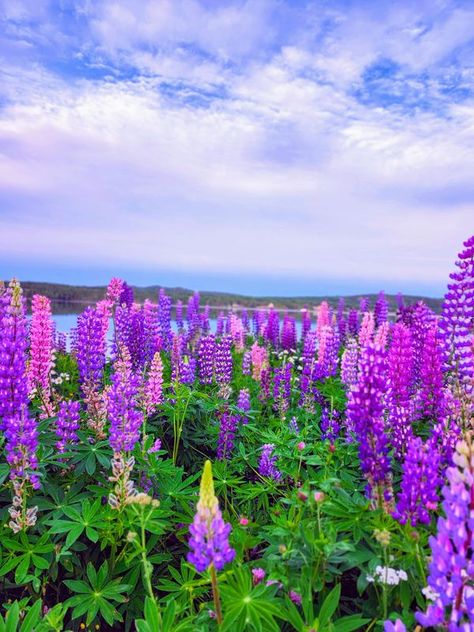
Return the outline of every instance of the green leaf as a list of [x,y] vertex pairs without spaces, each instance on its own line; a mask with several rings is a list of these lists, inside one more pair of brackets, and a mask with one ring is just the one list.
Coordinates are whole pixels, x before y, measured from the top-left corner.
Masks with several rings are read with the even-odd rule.
[[80,537],[84,530],[84,526],[80,524],[78,525],[72,525],[72,527],[70,522],[70,530],[66,538],[66,540],[65,544],[66,548],[70,548],[73,543]]
[[24,619],[19,632],[34,632],[34,629],[41,617],[41,611],[42,603],[39,599],[29,610],[27,614]]
[[23,583],[28,572],[29,567],[30,563],[30,554],[25,554],[22,558],[19,564],[16,569],[15,574],[15,581],[18,585]]
[[319,622],[320,628],[324,628],[329,622],[332,616],[336,610],[338,606],[340,598],[341,590],[341,585],[337,584],[326,597],[321,607],[318,618]]
[[19,621],[19,617],[20,611],[19,604],[16,600],[11,606],[6,615],[5,620],[5,632],[17,632]]
[[366,625],[370,620],[362,618],[358,615],[352,615],[341,618],[334,623],[334,632],[351,632],[360,628]]

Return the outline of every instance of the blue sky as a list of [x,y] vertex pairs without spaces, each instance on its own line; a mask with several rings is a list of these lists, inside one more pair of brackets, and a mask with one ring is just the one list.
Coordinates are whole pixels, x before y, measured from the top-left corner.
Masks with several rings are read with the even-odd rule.
[[117,273],[138,284],[164,284],[265,294],[356,293],[380,289],[441,295],[461,242],[474,232],[474,3],[443,0],[409,2],[266,0],[233,1],[191,0],[0,0],[0,277],[96,284]]

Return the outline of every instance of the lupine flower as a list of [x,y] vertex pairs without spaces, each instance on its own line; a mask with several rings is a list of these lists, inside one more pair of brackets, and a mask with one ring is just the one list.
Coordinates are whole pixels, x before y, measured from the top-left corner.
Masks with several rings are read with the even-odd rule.
[[384,349],[387,347],[388,339],[390,331],[390,322],[386,321],[381,323],[381,324],[377,329],[374,336],[374,344]]
[[297,605],[301,605],[302,603],[302,598],[301,594],[300,594],[295,591],[291,590],[289,593],[289,597],[291,601]]
[[75,443],[78,441],[77,432],[80,427],[80,402],[78,401],[65,400],[60,403],[56,424],[56,435],[58,439],[56,446],[59,452],[64,452],[67,448],[67,444]]
[[302,339],[304,340],[311,328],[311,315],[307,307],[306,306],[301,310],[302,330]]
[[260,568],[255,568],[253,569],[252,570],[252,578],[253,584],[254,586],[259,584],[263,582],[265,578],[266,574],[264,569]]
[[347,328],[347,320],[344,315],[345,306],[345,302],[344,298],[340,298],[338,303],[337,316],[336,314],[337,330],[338,334],[341,340],[345,339]]
[[199,341],[198,350],[198,364],[199,378],[202,384],[212,384],[214,376],[215,353],[216,345],[215,336],[212,334],[206,336],[202,336]]
[[420,417],[427,417],[433,420],[441,420],[445,413],[445,395],[443,389],[442,356],[437,333],[436,325],[429,329],[425,336],[424,341],[422,357],[422,363],[420,369],[420,387],[417,400],[418,408],[418,413]]
[[28,367],[28,376],[30,391],[39,389],[45,413],[50,415],[52,412],[51,405],[49,401],[50,393],[50,375],[53,365],[53,325],[50,300],[44,296],[34,295],[32,301],[32,315],[30,327],[30,359]]
[[276,467],[277,456],[273,455],[272,454],[275,448],[274,444],[264,444],[261,449],[261,455],[259,460],[258,469],[259,476],[271,478],[277,482],[282,478],[282,474]]
[[369,311],[370,309],[370,302],[368,298],[366,297],[361,297],[360,301],[359,302],[359,311],[363,314]]
[[127,349],[123,347],[120,359],[116,360],[112,377],[112,385],[108,397],[107,411],[110,422],[110,430],[109,443],[115,453],[131,451],[139,440],[141,427],[143,422],[143,413],[138,409],[137,402],[139,387],[139,379],[132,369],[130,355]]
[[230,334],[234,343],[236,349],[241,351],[244,347],[244,343],[245,335],[243,324],[240,318],[238,318],[235,314],[231,314],[229,318],[229,322]]
[[281,339],[281,348],[287,351],[295,350],[297,345],[296,324],[295,319],[285,314],[282,328]]
[[309,332],[305,338],[304,342],[302,358],[303,367],[301,375],[300,386],[300,405],[304,406],[307,410],[313,411],[312,390],[312,383],[314,368],[316,362],[315,357],[317,337],[316,336],[316,332]]
[[266,311],[261,309],[256,309],[254,312],[253,318],[254,332],[255,336],[259,336],[263,334],[265,328],[266,320]]
[[421,368],[423,364],[423,350],[426,334],[436,323],[436,317],[433,311],[428,308],[422,301],[413,305],[405,307],[400,312],[399,321],[409,327],[411,332],[413,352],[413,378],[415,383],[419,383]]
[[339,339],[332,326],[328,325],[321,328],[319,335],[319,340],[318,355],[315,379],[320,379],[334,375],[335,375],[337,367],[338,357]]
[[176,301],[176,322],[178,330],[178,331],[182,331],[184,329],[183,310],[183,304],[181,300]]
[[461,632],[474,629],[474,549],[473,545],[474,529],[474,450],[471,437],[467,440],[459,443],[453,459],[454,465],[447,470],[447,483],[443,489],[443,515],[438,518],[436,536],[430,536],[431,555],[428,583],[433,598],[425,613],[417,612],[416,617],[418,622],[425,627],[440,626],[449,630]]
[[160,353],[156,352],[152,361],[148,375],[148,378],[144,388],[144,402],[147,415],[151,415],[156,408],[158,406],[162,404],[164,400],[163,391],[163,364]]
[[152,446],[147,450],[147,453],[150,454],[158,452],[161,449],[162,443],[161,441],[158,437],[154,442]]
[[0,429],[4,428],[7,418],[19,414],[21,410],[28,406],[28,383],[26,369],[27,323],[21,287],[16,280],[12,280],[7,290],[3,292],[0,298]]
[[365,312],[363,316],[362,322],[359,331],[358,335],[358,339],[359,345],[361,349],[366,346],[373,342],[373,338],[375,329],[375,325],[374,316],[372,312]]
[[439,474],[440,457],[438,453],[432,449],[429,443],[424,444],[420,438],[412,437],[409,441],[403,466],[403,472],[400,495],[393,516],[402,524],[410,523],[414,527],[419,523],[426,524],[430,522],[430,511],[437,510],[438,500],[438,489],[442,483]]
[[359,456],[362,470],[368,481],[368,491],[376,504],[383,505],[391,499],[391,478],[388,439],[385,433],[384,424],[384,400],[386,385],[386,359],[382,350],[370,344],[362,350],[360,366],[360,375],[357,383],[350,391],[347,408],[347,417],[349,426],[354,432],[359,443]]
[[388,317],[388,302],[383,291],[381,291],[375,303],[374,310],[375,324],[377,328],[387,321]]
[[232,339],[230,335],[225,335],[216,343],[215,358],[215,377],[217,384],[222,386],[230,383],[232,378],[233,363],[232,356]]
[[339,436],[340,428],[339,416],[338,411],[334,409],[330,410],[327,406],[323,406],[321,410],[320,428],[321,430],[323,440],[327,439],[333,441]]
[[329,304],[325,301],[322,302],[317,309],[317,317],[316,330],[318,338],[323,328],[331,324],[331,320]]
[[[248,389],[241,389],[238,397],[237,404],[237,408],[244,413],[248,412],[251,409],[250,394]],[[243,413],[240,417],[241,422],[244,424],[248,424],[248,417]]]
[[357,335],[359,329],[358,310],[352,308],[349,312],[347,324],[348,333],[353,336]]
[[78,318],[76,346],[75,348],[79,372],[79,379],[82,386],[88,389],[93,389],[97,388],[102,379],[106,355],[106,339],[104,335],[103,320],[103,314],[95,308],[89,307]]
[[157,305],[146,299],[143,305],[143,317],[144,343],[145,347],[144,354],[144,358],[147,363],[151,362],[156,352],[161,350],[161,338],[158,329],[158,322]]
[[256,342],[254,342],[251,348],[252,373],[253,379],[260,382],[262,371],[263,369],[267,368],[268,364],[268,353],[266,348],[261,346]]
[[273,395],[276,409],[279,413],[281,418],[284,418],[285,414],[289,407],[291,394],[291,363],[287,363],[283,366],[275,369],[273,380]]
[[292,432],[296,434],[299,434],[299,428],[297,422],[296,417],[293,416],[290,421],[289,423],[289,427]]
[[164,349],[168,351],[171,347],[172,336],[171,327],[171,311],[172,305],[171,298],[167,296],[163,288],[161,288],[159,293],[158,310],[158,330]]
[[445,366],[452,376],[465,388],[466,392],[471,393],[473,387],[474,367],[474,357],[472,349],[472,340],[474,333],[474,235],[465,242],[463,251],[459,254],[456,264],[458,271],[449,275],[453,283],[448,284],[448,291],[445,296],[440,323],[440,330],[443,338],[445,351]]
[[218,570],[222,570],[226,564],[232,562],[235,556],[235,551],[230,547],[228,539],[231,529],[230,524],[224,522],[214,490],[211,461],[206,461],[204,467],[200,488],[200,494],[194,519],[189,529],[190,533],[189,546],[191,550],[187,557],[188,562],[194,565],[198,572],[204,572],[212,565]]
[[242,361],[242,375],[251,375],[252,369],[252,360],[250,351],[246,351],[243,356]]
[[133,288],[124,281],[122,284],[122,288],[119,299],[119,305],[124,305],[127,307],[131,307],[134,301],[134,293]]
[[224,312],[220,311],[217,318],[216,329],[216,334],[219,338],[220,337],[224,334],[225,324],[225,317]]
[[239,416],[231,414],[228,410],[224,410],[219,414],[220,423],[220,427],[217,446],[217,458],[220,460],[226,460],[230,458],[234,447],[234,443],[235,435],[239,421]]
[[108,286],[106,295],[107,299],[114,303],[119,303],[122,293],[123,289],[124,281],[118,278],[114,277],[110,281]]
[[401,620],[399,619],[398,619],[394,622],[388,621],[388,620],[384,622],[384,632],[407,632],[405,626]]
[[411,393],[413,378],[413,358],[411,334],[409,328],[402,323],[396,323],[393,328],[392,339],[388,354],[388,388],[386,402],[388,411],[387,422],[391,437],[391,442],[398,456],[404,455],[407,444],[413,434],[411,423],[412,419]]
[[273,309],[272,305],[268,314],[267,321],[265,329],[265,338],[270,345],[275,349],[279,348],[280,335],[279,330],[279,315],[277,311]]
[[341,379],[345,386],[350,388],[354,384],[357,382],[358,374],[358,369],[359,353],[357,341],[351,337],[348,340],[341,359]]

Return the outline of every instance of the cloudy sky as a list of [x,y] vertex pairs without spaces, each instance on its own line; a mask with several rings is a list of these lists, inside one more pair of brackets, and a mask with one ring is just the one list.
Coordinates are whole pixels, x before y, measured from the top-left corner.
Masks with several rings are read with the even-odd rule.
[[26,280],[102,283],[116,273],[139,285],[153,283],[266,294],[313,294],[386,290],[441,295],[461,242],[474,232],[474,5],[472,1],[251,0],[0,0],[0,278],[15,274]]

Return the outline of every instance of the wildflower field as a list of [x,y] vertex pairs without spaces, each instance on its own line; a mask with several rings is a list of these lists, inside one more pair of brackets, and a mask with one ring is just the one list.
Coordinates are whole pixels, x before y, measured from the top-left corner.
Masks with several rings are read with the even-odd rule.
[[210,331],[209,312],[196,293],[186,305],[174,305],[163,290],[153,302],[135,303],[131,286],[113,278],[102,301],[82,312],[69,338],[55,331],[49,298],[36,295],[28,307],[16,279],[0,289],[0,631],[41,632],[67,630],[135,630],[139,632],[270,631],[326,632],[427,630],[474,631],[474,446],[473,442],[474,342],[474,237],[466,240],[449,283],[441,315],[435,314],[424,303],[408,304],[400,297],[396,315],[390,315],[383,292],[373,306],[361,299],[359,309],[346,310],[342,300],[334,312],[326,302],[293,316],[268,308],[219,314],[216,331]]

